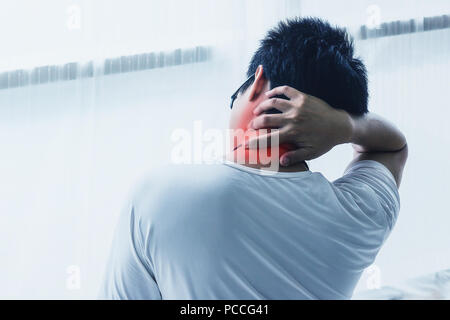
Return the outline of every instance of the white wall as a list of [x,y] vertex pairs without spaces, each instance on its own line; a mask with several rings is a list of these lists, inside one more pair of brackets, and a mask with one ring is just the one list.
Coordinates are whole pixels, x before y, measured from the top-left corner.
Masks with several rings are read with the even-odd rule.
[[408,20],[413,18],[437,16],[450,13],[450,2],[446,0],[355,0],[342,0],[338,1],[328,0],[301,0],[301,11],[303,15],[323,17],[332,23],[349,27],[364,25],[371,22],[374,15],[377,14],[381,23],[399,20]]

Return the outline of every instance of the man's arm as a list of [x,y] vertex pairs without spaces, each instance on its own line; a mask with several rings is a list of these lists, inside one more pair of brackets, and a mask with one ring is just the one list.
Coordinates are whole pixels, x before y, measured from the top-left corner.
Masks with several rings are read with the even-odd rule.
[[140,226],[135,217],[135,209],[131,202],[123,209],[116,227],[108,261],[98,297],[99,299],[108,300],[158,300],[162,299],[152,266],[147,264],[148,260],[145,256],[141,247],[142,241],[140,235]]
[[381,163],[389,169],[393,176],[398,186],[400,185],[403,169],[407,159],[408,153],[408,149],[406,140],[404,136],[393,124],[377,115],[370,113],[360,117],[350,117],[349,126],[350,124],[352,133],[348,141],[353,143],[354,151],[354,158],[350,165],[358,161],[365,160],[373,160]]
[[[273,115],[262,113],[273,108],[280,110],[283,124],[278,131],[268,134],[269,136],[278,135],[278,143],[287,143],[297,148],[283,155],[279,162],[284,166],[319,157],[337,145],[344,143],[352,143],[355,150],[355,156],[351,164],[363,160],[373,160],[381,163],[388,168],[399,186],[407,155],[407,148],[405,136],[393,125],[386,120],[371,113],[358,117],[352,116],[343,110],[333,108],[321,99],[308,95],[288,86],[281,86],[273,89],[265,94],[269,98],[255,108],[254,112],[257,116],[253,121],[253,129],[266,128]],[[248,145],[249,149],[257,146],[258,140],[271,140],[265,135],[249,140]],[[290,100],[270,98],[277,95],[286,95]]]

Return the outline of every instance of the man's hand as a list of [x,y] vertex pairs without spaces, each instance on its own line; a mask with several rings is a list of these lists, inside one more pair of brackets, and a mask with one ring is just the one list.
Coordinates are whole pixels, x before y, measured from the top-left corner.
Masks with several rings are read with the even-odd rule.
[[[280,159],[281,165],[286,166],[291,165],[306,160],[310,160],[319,157],[331,149],[338,144],[350,142],[353,130],[352,126],[353,122],[349,114],[342,110],[334,109],[322,100],[312,96],[307,95],[295,89],[288,86],[283,86],[272,89],[265,94],[271,99],[264,101],[254,109],[254,114],[258,116],[253,120],[251,125],[253,129],[276,128],[280,130],[249,140],[248,144],[248,148],[256,148],[259,140],[265,139],[270,142],[269,136],[278,135],[280,144],[289,144],[297,149],[285,153]],[[273,108],[277,109],[283,113],[280,114],[261,114]],[[271,98],[277,95],[286,95],[290,100],[275,98]]]

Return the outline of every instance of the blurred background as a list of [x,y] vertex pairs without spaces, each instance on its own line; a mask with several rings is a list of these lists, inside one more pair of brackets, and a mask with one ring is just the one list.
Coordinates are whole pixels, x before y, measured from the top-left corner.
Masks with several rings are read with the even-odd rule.
[[[192,130],[194,121],[201,120],[205,128],[227,128],[229,112],[229,97],[246,78],[245,71],[250,58],[266,31],[280,20],[295,16],[317,16],[347,28],[354,37],[357,51],[368,67],[370,86],[370,109],[392,120],[402,129],[408,138],[410,153],[401,188],[401,211],[396,227],[373,265],[363,275],[356,289],[356,294],[387,286],[394,286],[408,279],[450,268],[450,212],[449,208],[450,106],[450,1],[446,0],[192,0],[188,1],[176,0],[2,0],[0,6],[0,186],[0,298],[48,299],[95,299],[103,273],[116,219],[132,185],[148,171],[170,160],[171,134],[176,127]],[[340,146],[325,156],[310,163],[312,171],[322,171],[328,179],[338,178],[351,158],[350,146]]]

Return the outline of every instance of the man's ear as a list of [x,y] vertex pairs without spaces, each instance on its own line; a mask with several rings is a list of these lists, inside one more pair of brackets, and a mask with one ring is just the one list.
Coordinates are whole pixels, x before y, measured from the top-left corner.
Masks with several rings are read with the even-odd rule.
[[262,65],[259,65],[255,73],[255,78],[253,83],[250,88],[249,96],[249,100],[251,101],[257,99],[261,93],[265,86],[268,80],[265,78]]

